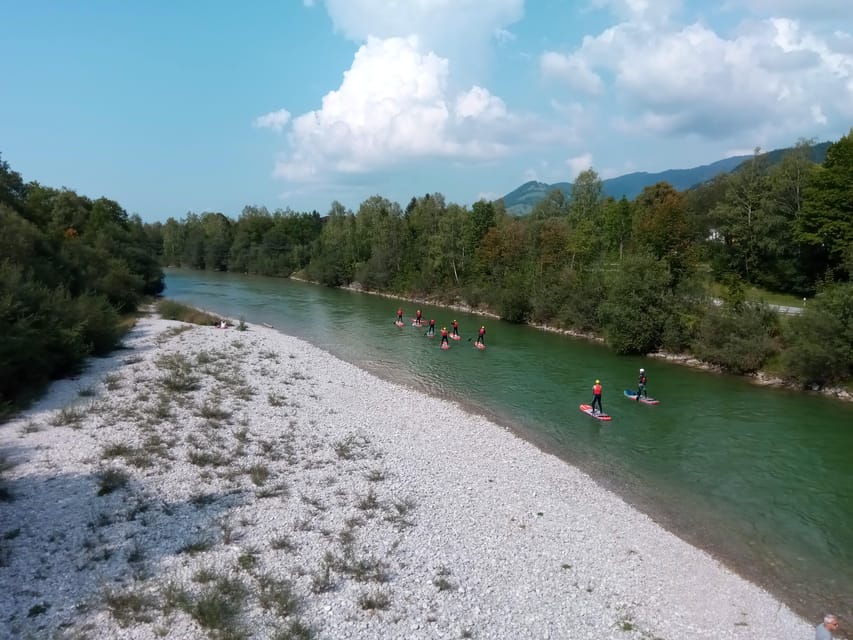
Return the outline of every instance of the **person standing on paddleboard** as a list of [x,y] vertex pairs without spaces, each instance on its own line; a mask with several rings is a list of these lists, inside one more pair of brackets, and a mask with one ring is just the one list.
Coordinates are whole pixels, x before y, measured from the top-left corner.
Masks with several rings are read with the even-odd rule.
[[403,321],[403,312],[402,308],[398,308],[397,315],[397,322],[402,323]]
[[447,327],[443,327],[441,331],[441,345],[447,344],[449,346],[448,336],[448,332],[446,328]]
[[475,344],[481,344],[485,346],[484,343],[484,338],[486,330],[484,324],[479,330],[478,336],[476,341]]
[[435,335],[435,320],[430,318],[429,322],[427,334],[431,336]]
[[646,389],[647,379],[644,368],[640,368],[639,372],[638,387],[636,396],[636,400],[638,403],[642,395],[643,398],[647,398],[647,393]]
[[[600,380],[596,379],[593,388],[593,399],[591,405],[591,407],[593,414],[603,413],[601,398],[602,394],[602,386]],[[598,411],[596,411],[596,406],[598,407]]]
[[456,320],[454,319],[452,323],[453,333],[454,336],[459,336],[458,329],[458,324]]
[[420,308],[416,312],[416,323],[417,325],[421,325],[422,321],[422,313]]

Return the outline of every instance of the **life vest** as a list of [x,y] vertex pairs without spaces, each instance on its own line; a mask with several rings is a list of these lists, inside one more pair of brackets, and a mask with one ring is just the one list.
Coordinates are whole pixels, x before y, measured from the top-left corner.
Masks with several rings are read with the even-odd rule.
[[448,336],[448,332],[447,329],[442,329],[441,334],[442,337],[446,337]]
[[595,384],[593,387],[593,391],[594,395],[601,395],[602,391],[602,385],[600,384]]
[[434,319],[430,319],[429,324],[432,327],[434,327],[435,323],[435,321]]
[[479,335],[482,336],[485,334],[485,329],[486,328],[482,327],[481,328],[479,331]]

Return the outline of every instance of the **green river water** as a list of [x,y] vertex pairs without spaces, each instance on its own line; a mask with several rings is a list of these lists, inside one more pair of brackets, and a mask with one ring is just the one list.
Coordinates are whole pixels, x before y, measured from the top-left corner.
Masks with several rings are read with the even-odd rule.
[[[456,402],[488,416],[543,449],[579,467],[687,541],[704,548],[740,574],[759,583],[816,624],[827,609],[851,620],[853,611],[853,405],[828,398],[757,386],[741,378],[707,373],[649,358],[617,356],[598,344],[465,313],[421,305],[425,318],[435,317],[438,330],[457,318],[463,338],[445,351],[410,323],[416,304],[281,279],[175,270],[167,271],[165,296],[227,316],[264,324],[304,339],[383,378]],[[578,404],[591,401],[591,386],[597,377],[603,382],[603,409],[614,417],[610,423],[601,423],[579,412]],[[661,399],[659,406],[638,405],[623,397],[623,389],[633,387],[640,366],[647,368],[649,395]],[[468,340],[485,323],[487,349],[480,353]],[[393,325],[398,305],[404,308],[406,324],[402,329]]]

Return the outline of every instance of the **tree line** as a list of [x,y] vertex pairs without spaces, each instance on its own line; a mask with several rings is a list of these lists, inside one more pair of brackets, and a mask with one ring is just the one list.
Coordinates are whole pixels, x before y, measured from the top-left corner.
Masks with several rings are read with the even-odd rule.
[[75,372],[88,356],[105,354],[116,347],[122,334],[122,316],[135,311],[143,296],[161,293],[163,287],[163,275],[159,260],[161,250],[160,239],[136,216],[130,216],[115,202],[102,197],[94,201],[70,190],[46,187],[34,182],[27,183],[0,157],[0,288],[0,410],[8,410],[12,404],[50,380]]
[[[578,175],[569,197],[555,189],[526,218],[508,216],[501,201],[479,201],[469,208],[448,202],[438,193],[412,198],[405,208],[376,194],[352,212],[335,201],[326,215],[246,207],[236,221],[218,213],[193,214],[158,226],[165,264],[283,276],[295,274],[329,286],[354,285],[369,290],[430,297],[438,302],[461,302],[495,311],[504,319],[598,333],[619,353],[687,352],[732,372],[749,373],[767,366],[805,386],[849,381],[853,373],[853,176],[853,131],[830,146],[822,164],[810,160],[810,143],[802,141],[774,164],[759,150],[737,170],[683,192],[664,182],[647,187],[633,200],[604,197],[600,178],[592,168]],[[813,298],[802,315],[785,319],[763,303],[748,301],[743,291],[753,285],[769,291]]]

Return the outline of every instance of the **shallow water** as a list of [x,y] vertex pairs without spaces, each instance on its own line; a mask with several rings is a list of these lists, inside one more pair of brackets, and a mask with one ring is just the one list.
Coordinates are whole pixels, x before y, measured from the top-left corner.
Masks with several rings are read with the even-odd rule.
[[[828,609],[850,620],[853,614],[853,405],[827,398],[756,386],[741,378],[712,374],[646,358],[619,357],[600,345],[474,315],[421,305],[425,318],[436,318],[437,332],[456,318],[463,338],[446,351],[438,350],[440,338],[424,338],[426,328],[409,326],[417,306],[410,303],[287,280],[169,269],[165,296],[227,316],[272,325],[388,379],[462,404],[501,423],[550,452],[577,465],[685,539],[707,549],[738,572],[766,587],[815,624]],[[648,370],[649,394],[662,400],[659,406],[639,405],[623,398],[623,389],[633,386],[640,365]],[[599,422],[579,412],[578,404],[590,401],[594,379],[602,379],[604,410],[614,417],[610,423]],[[486,324],[486,351],[474,349],[471,342],[480,324]],[[404,308],[406,324],[401,329],[393,325],[398,305]]]

